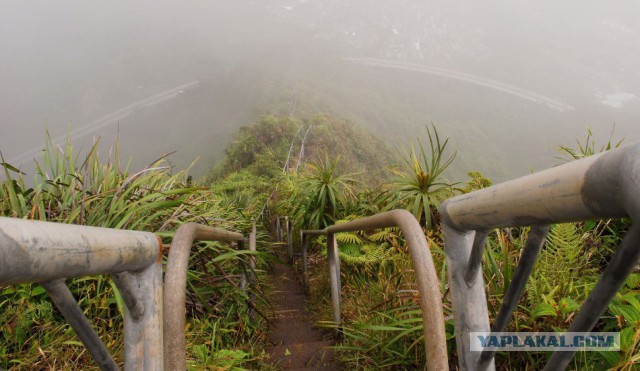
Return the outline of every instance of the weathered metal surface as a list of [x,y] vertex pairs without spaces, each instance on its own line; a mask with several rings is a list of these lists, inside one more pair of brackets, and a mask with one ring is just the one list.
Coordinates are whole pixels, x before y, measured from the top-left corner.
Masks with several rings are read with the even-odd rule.
[[[463,370],[475,370],[482,352],[470,352],[470,342],[469,333],[473,331],[484,332],[490,331],[489,321],[482,270],[476,270],[476,276],[467,281],[466,276],[468,263],[472,248],[475,233],[471,231],[462,232],[443,223],[442,228],[444,235],[450,296],[451,302],[454,309],[453,314],[455,326],[456,342],[459,366]],[[491,370],[495,368],[493,358],[487,365],[487,369]]]
[[44,282],[64,278],[139,270],[153,263],[158,258],[159,242],[153,233],[120,230],[8,218],[1,217],[0,222],[0,285],[11,285],[30,282]]
[[[448,366],[442,299],[439,282],[428,244],[422,229],[413,215],[405,210],[394,210],[372,216],[330,226],[323,230],[302,230],[303,236],[312,235],[327,235],[332,293],[332,302],[334,306],[334,320],[340,320],[339,281],[340,273],[337,246],[333,237],[336,233],[363,230],[369,230],[396,226],[401,229],[409,249],[416,276],[423,321],[427,368],[431,370],[447,370]],[[338,279],[332,278],[336,273]],[[302,242],[305,248],[306,243]],[[336,296],[338,300],[333,299]]]
[[287,248],[289,261],[292,262],[293,260],[293,246],[292,229],[292,225],[288,217],[285,218],[285,219],[287,235]]
[[91,355],[101,370],[119,370],[119,368],[87,319],[66,285],[63,280],[57,280],[41,284],[46,289],[52,300],[64,317],[74,330]]
[[135,279],[131,273],[127,272],[112,274],[113,280],[121,294],[124,303],[128,308],[134,320],[140,320],[144,315],[145,308],[141,300],[136,296]]
[[341,298],[340,265],[340,261],[337,242],[334,234],[327,234],[327,247],[328,265],[331,290],[331,297],[333,313],[333,322],[337,325],[341,325]]
[[101,368],[109,370],[118,369],[108,352],[94,331],[64,283],[64,278],[112,273],[125,301],[125,369],[161,370],[163,365],[162,320],[162,290],[161,245],[157,237],[150,233],[6,218],[0,218],[0,285],[10,285],[29,282],[42,282],[56,305],[74,329]]
[[498,227],[521,226],[629,216],[638,212],[637,190],[640,185],[640,143],[575,161],[474,192],[452,198],[444,202],[441,208],[441,213],[446,223],[460,230],[490,229]]
[[301,229],[300,234],[301,247],[303,278],[303,285],[306,290],[308,283],[308,265],[307,258],[308,238]]
[[[252,230],[249,236],[249,251],[254,252],[258,251],[257,250],[256,238],[257,232],[256,223],[253,221]],[[250,278],[249,276],[250,284],[253,284],[256,279],[255,273],[256,267],[256,259],[255,255],[251,255],[249,258]]]
[[244,238],[242,234],[237,233],[192,223],[187,223],[178,228],[171,243],[165,275],[164,324],[165,369],[170,370],[181,370],[186,368],[185,337],[186,309],[185,305],[186,293],[186,281],[189,257],[192,245],[196,241],[222,241],[244,243]]
[[477,230],[475,233],[470,257],[466,272],[465,273],[465,279],[468,284],[473,284],[473,280],[477,277],[477,271],[481,269],[482,257],[487,236],[488,236],[488,230]]
[[140,302],[145,309],[141,318],[136,319],[128,305],[125,305],[124,326],[124,353],[125,359],[124,364],[126,370],[163,370],[164,362],[163,329],[163,298],[162,265],[161,258],[142,270],[131,273],[131,287],[132,291],[125,294],[135,296],[136,301]]
[[[248,257],[249,261],[249,283],[250,289],[248,293],[249,309],[249,317],[253,323],[255,319],[255,298],[253,289],[256,282],[256,273],[257,263],[255,254]],[[257,252],[257,232],[256,223],[255,220],[252,224],[252,230],[249,236],[249,251],[253,252]]]
[[[246,290],[248,284],[247,271],[248,268],[246,263],[245,260],[241,259],[238,262],[238,267],[240,274],[240,283],[239,287],[244,290]],[[244,238],[242,241],[238,241],[235,243],[238,250],[244,250],[245,243],[244,242]]]
[[[533,229],[532,242],[525,258],[534,261],[544,239],[542,226],[553,223],[631,216],[636,221],[640,216],[640,142],[598,155],[593,156],[467,194],[451,198],[443,203],[441,209],[449,274],[449,282],[453,307],[460,368],[466,370],[494,368],[492,352],[471,352],[469,345],[469,331],[488,331],[487,305],[480,266],[483,247],[481,235],[473,247],[474,234],[498,227],[523,226],[541,226]],[[640,255],[638,227],[634,225],[624,240],[570,327],[569,331],[590,331],[637,262]],[[504,328],[507,315],[511,313],[534,263],[526,261],[516,276],[503,308],[495,326],[496,330]],[[547,366],[548,370],[564,369],[570,361],[574,352],[559,352],[554,354]]]
[[282,229],[280,219],[280,217],[277,217],[276,220],[275,225],[276,223],[276,236],[277,242],[282,242]]

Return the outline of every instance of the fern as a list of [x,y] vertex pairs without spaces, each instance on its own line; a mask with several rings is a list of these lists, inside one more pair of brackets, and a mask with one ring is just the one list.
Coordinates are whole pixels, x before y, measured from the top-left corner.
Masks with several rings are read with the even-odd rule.
[[395,227],[391,228],[385,228],[378,231],[368,236],[368,239],[374,242],[381,242],[386,241],[393,240],[398,238],[398,234],[399,228]]
[[585,300],[597,277],[597,271],[589,265],[588,257],[584,252],[584,242],[575,224],[571,223],[553,225],[551,229],[534,271],[528,283],[527,291],[528,307],[533,308],[530,313],[534,319],[542,315],[553,316],[555,311],[556,321],[548,321],[552,328],[555,326],[562,327],[564,321],[572,317],[579,308],[579,304]]
[[362,267],[364,266],[369,267],[387,260],[391,258],[391,253],[386,249],[386,245],[377,245],[369,244],[365,245],[351,244],[340,245],[339,255],[342,263],[347,267]]
[[342,232],[335,235],[338,243],[350,244],[354,244],[361,245],[363,242],[363,240],[357,233],[353,232]]

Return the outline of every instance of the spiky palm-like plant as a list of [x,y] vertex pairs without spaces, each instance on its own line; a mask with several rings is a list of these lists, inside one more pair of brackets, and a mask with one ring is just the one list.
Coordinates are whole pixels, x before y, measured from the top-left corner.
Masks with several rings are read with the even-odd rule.
[[308,165],[306,173],[303,174],[300,181],[301,196],[297,207],[303,211],[297,214],[302,215],[302,224],[310,228],[323,228],[333,223],[338,217],[341,211],[346,207],[347,199],[354,196],[353,187],[357,182],[348,175],[341,175],[337,173],[336,166],[339,160],[339,157],[332,161],[329,158],[328,154],[325,154],[325,160],[319,159],[314,163]]
[[456,156],[455,152],[447,158],[445,152],[448,140],[441,141],[436,128],[432,125],[432,131],[427,126],[427,131],[429,142],[428,152],[419,140],[418,143],[418,153],[412,145],[410,152],[405,150],[404,163],[402,167],[390,169],[395,176],[391,184],[391,192],[397,197],[396,202],[391,204],[392,207],[403,207],[408,209],[424,227],[431,228],[433,218],[442,200],[452,193],[452,184],[442,178],[442,174],[451,164]]
[[566,146],[559,146],[557,150],[561,155],[557,158],[565,162],[576,160],[591,156],[595,154],[604,152],[619,147],[624,140],[624,138],[616,142],[613,139],[615,125],[611,132],[609,139],[605,145],[602,145],[598,150],[595,138],[591,130],[587,128],[587,134],[582,143],[578,138],[576,141],[577,147],[573,148]]

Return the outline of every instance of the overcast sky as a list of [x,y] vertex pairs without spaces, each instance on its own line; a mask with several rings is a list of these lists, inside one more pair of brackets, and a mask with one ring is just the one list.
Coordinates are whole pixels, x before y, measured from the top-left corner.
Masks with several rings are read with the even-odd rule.
[[[43,142],[46,125],[56,138],[70,132],[75,141],[85,144],[96,135],[111,140],[119,130],[126,154],[135,156],[140,164],[177,149],[176,164],[183,167],[199,155],[203,160],[202,171],[222,153],[223,144],[237,127],[248,124],[260,113],[270,112],[269,104],[286,95],[321,100],[321,105],[386,136],[385,126],[402,127],[394,141],[414,139],[416,126],[436,121],[453,140],[464,159],[464,147],[471,147],[463,134],[471,129],[486,134],[493,147],[524,148],[530,155],[499,166],[522,169],[547,166],[554,145],[569,142],[590,127],[604,140],[615,122],[617,135],[631,141],[640,139],[640,4],[636,1],[484,1],[480,2],[337,0],[232,0],[175,2],[3,1],[0,16],[0,152],[18,165],[30,162]],[[380,113],[365,113],[372,110],[347,92],[361,91],[381,97]],[[495,148],[472,147],[491,156],[501,156]],[[338,96],[349,105],[337,109],[331,102]]]

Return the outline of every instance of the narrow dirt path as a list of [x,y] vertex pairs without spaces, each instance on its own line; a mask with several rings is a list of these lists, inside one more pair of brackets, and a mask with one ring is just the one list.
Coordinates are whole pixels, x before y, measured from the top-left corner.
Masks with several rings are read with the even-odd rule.
[[272,315],[269,319],[270,323],[268,334],[268,339],[271,344],[267,350],[279,369],[308,370],[340,370],[341,368],[335,359],[333,350],[329,348],[334,344],[327,333],[312,326],[310,317],[304,306],[305,298],[303,288],[291,267],[280,263],[274,263],[272,275],[272,281],[275,287],[271,300],[273,307]]

